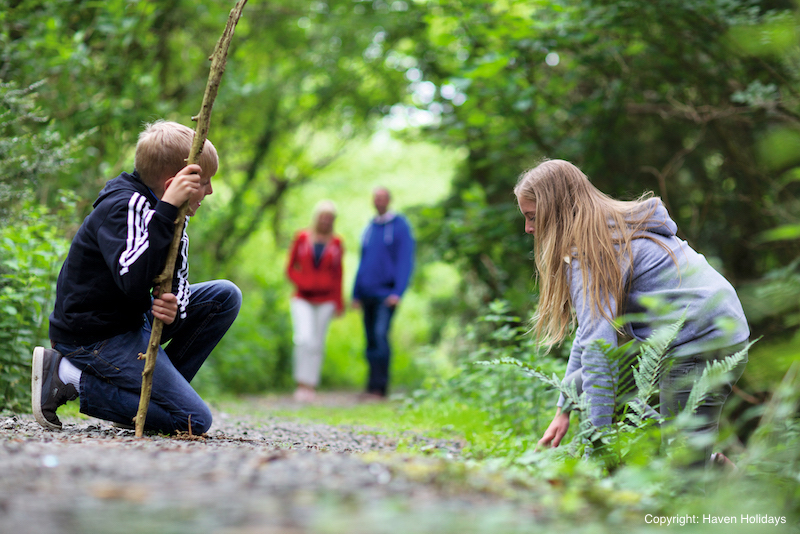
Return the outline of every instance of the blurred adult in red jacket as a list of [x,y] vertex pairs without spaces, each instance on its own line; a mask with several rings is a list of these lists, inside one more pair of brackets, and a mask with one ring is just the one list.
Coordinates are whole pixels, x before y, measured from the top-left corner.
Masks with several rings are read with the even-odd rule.
[[344,310],[342,295],[342,266],[343,246],[341,238],[333,233],[336,211],[333,201],[322,200],[314,208],[311,227],[298,233],[291,247],[287,269],[287,275],[297,289],[291,300],[291,311],[294,334],[294,378],[297,385],[294,398],[302,402],[312,401],[319,381],[327,329],[333,316],[342,314]]

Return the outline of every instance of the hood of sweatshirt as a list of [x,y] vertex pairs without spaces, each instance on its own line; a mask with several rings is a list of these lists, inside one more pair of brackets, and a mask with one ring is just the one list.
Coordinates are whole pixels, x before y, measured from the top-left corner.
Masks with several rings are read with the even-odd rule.
[[153,192],[142,181],[137,171],[131,173],[122,173],[118,176],[108,181],[100,192],[92,207],[96,208],[102,201],[111,196],[115,196],[118,192],[126,192],[135,191],[143,195],[147,198],[153,200],[157,200]]
[[642,229],[646,232],[655,234],[666,237],[672,237],[676,235],[677,229],[677,225],[671,218],[668,213],[666,208],[661,200],[657,198],[652,198],[641,204],[641,208],[635,214],[651,212]]

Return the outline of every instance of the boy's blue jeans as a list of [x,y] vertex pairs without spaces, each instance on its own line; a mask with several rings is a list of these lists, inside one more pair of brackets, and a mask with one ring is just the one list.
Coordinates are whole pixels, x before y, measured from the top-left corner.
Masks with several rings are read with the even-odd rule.
[[361,300],[367,345],[366,350],[366,356],[369,366],[369,375],[367,387],[367,391],[384,395],[387,393],[391,351],[389,341],[389,331],[395,308],[386,304],[384,297],[365,297]]
[[[185,319],[176,322],[178,326],[164,325],[161,343],[170,342],[165,348],[161,348],[156,359],[151,396],[144,429],[168,433],[188,430],[190,421],[193,434],[201,434],[210,428],[212,420],[209,408],[191,386],[190,382],[236,318],[241,304],[241,292],[237,286],[225,279],[190,285],[191,294]],[[148,312],[143,319],[143,328],[86,346],[75,346],[58,343],[53,347],[82,371],[79,391],[81,412],[87,415],[124,424],[132,424],[138,409],[144,363],[137,355],[146,352],[151,330],[152,317]]]

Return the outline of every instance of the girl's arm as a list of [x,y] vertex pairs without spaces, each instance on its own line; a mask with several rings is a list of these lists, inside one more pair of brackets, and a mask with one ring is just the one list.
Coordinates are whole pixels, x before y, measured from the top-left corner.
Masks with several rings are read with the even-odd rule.
[[[572,261],[570,284],[571,296],[578,324],[578,332],[573,346],[581,347],[580,364],[582,369],[583,387],[590,403],[590,412],[588,416],[593,425],[598,428],[611,424],[615,400],[613,386],[618,381],[619,371],[618,366],[610,362],[598,344],[602,342],[613,348],[617,347],[617,332],[612,324],[601,316],[598,302],[585,302],[583,293],[584,275],[577,260]],[[613,301],[608,305],[609,315],[613,316],[616,305]]]
[[[583,352],[583,348],[578,341],[581,337],[581,328],[579,326],[571,348],[566,371],[565,374],[565,379],[570,376],[576,371],[581,368],[581,359]],[[558,409],[563,409],[564,405],[566,402],[566,396],[561,392],[557,404]],[[572,408],[566,410],[568,413]]]

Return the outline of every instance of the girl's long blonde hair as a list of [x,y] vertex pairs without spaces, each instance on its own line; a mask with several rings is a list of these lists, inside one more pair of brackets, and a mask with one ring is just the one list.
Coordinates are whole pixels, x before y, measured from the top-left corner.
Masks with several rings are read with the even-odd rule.
[[[560,343],[567,334],[574,316],[570,296],[568,270],[572,259],[578,259],[584,276],[583,302],[590,307],[593,317],[599,312],[609,322],[623,313],[628,290],[623,271],[623,264],[630,266],[630,260],[622,262],[622,258],[631,258],[631,243],[634,238],[645,237],[641,232],[659,205],[643,206],[653,195],[647,192],[635,201],[618,201],[598,190],[576,166],[564,160],[547,160],[521,175],[514,189],[517,198],[523,198],[536,203],[534,227],[534,254],[540,293],[538,309],[533,318],[533,331],[540,341],[550,344]],[[611,302],[616,302],[616,308],[611,310]]]

